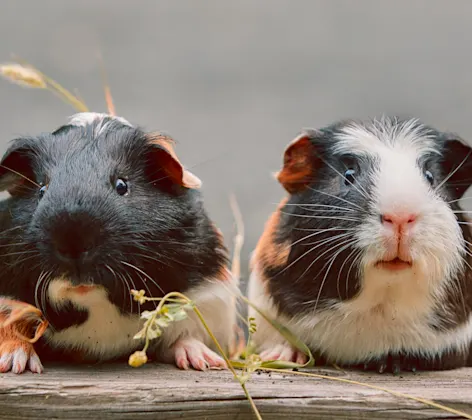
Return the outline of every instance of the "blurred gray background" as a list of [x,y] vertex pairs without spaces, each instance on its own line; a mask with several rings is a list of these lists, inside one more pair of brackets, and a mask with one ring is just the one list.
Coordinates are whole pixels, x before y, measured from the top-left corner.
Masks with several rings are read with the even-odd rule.
[[[371,117],[386,113],[414,115],[439,128],[455,131],[468,139],[472,138],[472,2],[468,0],[322,1],[306,0],[237,0],[162,1],[86,0],[74,1],[52,0],[5,0],[0,3],[0,62],[9,61],[12,53],[21,56],[70,89],[77,88],[91,110],[105,111],[99,60],[95,57],[99,48],[104,57],[118,114],[147,129],[169,131],[178,141],[177,151],[182,161],[202,179],[208,210],[223,231],[230,246],[234,230],[228,195],[234,191],[242,210],[247,231],[242,268],[246,271],[249,252],[253,249],[266,219],[284,193],[271,174],[280,168],[284,147],[304,127],[319,127],[345,117]],[[0,142],[3,152],[8,141],[18,135],[52,130],[62,124],[74,110],[46,91],[24,89],[0,80]]]

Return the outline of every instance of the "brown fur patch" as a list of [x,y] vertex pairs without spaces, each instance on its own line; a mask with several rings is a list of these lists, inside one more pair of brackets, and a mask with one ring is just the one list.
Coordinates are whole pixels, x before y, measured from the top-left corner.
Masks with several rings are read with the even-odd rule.
[[290,194],[298,192],[304,189],[310,181],[313,176],[314,169],[313,150],[313,146],[307,134],[302,134],[294,139],[286,149],[284,153],[284,158],[283,167],[281,171],[277,173],[277,179]]
[[259,240],[254,253],[254,262],[257,262],[261,272],[264,272],[263,268],[268,266],[273,267],[280,267],[286,264],[290,250],[290,243],[285,243],[279,244],[275,242],[275,237],[280,220],[280,209],[287,203],[288,199],[286,198],[282,200],[277,209],[270,217],[266,223],[264,230]]
[[158,158],[162,167],[167,174],[169,178],[178,184],[187,188],[198,189],[201,187],[201,182],[199,178],[190,172],[184,169],[184,168],[177,156],[174,149],[174,140],[169,136],[158,133],[149,133],[147,136],[149,143],[160,146],[162,152],[158,154]]
[[[37,308],[22,302],[0,298],[0,358],[5,355],[12,354],[20,350],[29,358],[35,354],[33,343],[41,336],[47,326],[47,323],[40,324],[42,314]],[[3,372],[9,368],[5,365],[0,365],[0,371]],[[18,371],[21,371],[21,365],[12,367]]]
[[18,339],[23,341],[32,343],[37,341],[41,337],[48,325],[47,321],[43,317],[41,312],[38,308],[23,302],[4,298],[0,298],[0,335],[4,340],[11,339]]

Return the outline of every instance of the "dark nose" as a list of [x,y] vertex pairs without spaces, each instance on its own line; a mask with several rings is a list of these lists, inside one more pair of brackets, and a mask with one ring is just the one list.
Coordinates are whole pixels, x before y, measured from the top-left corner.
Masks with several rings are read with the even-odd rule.
[[102,236],[102,224],[96,218],[85,212],[77,212],[73,213],[65,212],[58,215],[52,222],[53,226],[51,230],[51,238],[53,246],[57,254],[61,259],[72,260],[77,260],[88,256],[92,250],[100,244]]

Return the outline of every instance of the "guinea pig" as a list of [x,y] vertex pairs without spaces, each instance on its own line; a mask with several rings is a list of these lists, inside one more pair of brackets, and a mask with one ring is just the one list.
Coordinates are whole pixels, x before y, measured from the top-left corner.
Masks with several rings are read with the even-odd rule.
[[[472,150],[459,136],[439,131],[412,118],[382,117],[363,121],[340,121],[325,128],[304,130],[285,150],[282,169],[275,175],[288,194],[269,219],[252,255],[248,295],[255,306],[283,324],[309,346],[321,363],[386,372],[453,369],[471,364],[472,322],[472,237],[466,212],[460,208],[459,201],[472,182]],[[306,363],[308,357],[292,347],[252,307],[248,314],[256,319],[257,329],[253,339],[262,360],[282,360]]]
[[[154,309],[157,303],[147,302],[141,305],[131,297],[130,289],[144,290],[148,296],[160,297],[171,291],[181,292],[194,301],[217,339],[224,346],[230,342],[235,318],[232,286],[235,281],[228,268],[228,253],[221,235],[204,208],[199,179],[181,164],[174,151],[173,140],[167,135],[146,132],[122,118],[96,113],[80,113],[71,117],[68,123],[49,133],[15,139],[4,155],[0,167],[0,190],[9,192],[9,197],[1,202],[0,277],[0,295],[36,306],[41,310],[49,325],[41,340],[35,346],[11,339],[11,334],[0,329],[0,371],[23,372],[26,368],[40,373],[43,368],[38,358],[90,362],[102,362],[126,357],[143,346],[143,341],[133,338],[142,326],[141,311]],[[192,311],[187,311],[188,317],[165,328],[152,350],[155,359],[186,369],[225,368],[224,359],[213,350],[210,338]]]

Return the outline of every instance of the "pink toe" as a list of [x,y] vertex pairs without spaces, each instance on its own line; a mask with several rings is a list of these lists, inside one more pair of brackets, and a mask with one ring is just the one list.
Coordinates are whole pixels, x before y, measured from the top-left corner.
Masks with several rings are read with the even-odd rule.
[[298,364],[306,364],[308,360],[307,356],[305,354],[298,352],[296,362]]
[[4,373],[10,371],[12,366],[13,356],[12,354],[8,353],[9,354],[4,354],[0,359],[0,372]]
[[35,354],[31,356],[29,362],[29,368],[33,373],[37,373],[39,374],[43,372],[43,367],[39,357]]
[[184,370],[188,370],[189,366],[189,365],[186,352],[184,348],[180,347],[176,347],[175,350],[175,358],[176,364],[179,368]]
[[24,350],[22,349],[17,349],[14,354],[12,372],[17,374],[22,373],[25,371],[26,365],[28,360],[28,356]]

